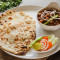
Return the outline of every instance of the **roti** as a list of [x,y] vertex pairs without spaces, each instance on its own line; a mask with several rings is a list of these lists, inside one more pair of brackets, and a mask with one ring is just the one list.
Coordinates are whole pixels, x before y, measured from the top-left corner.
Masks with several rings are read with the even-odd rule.
[[16,54],[25,54],[30,48],[30,44],[33,43],[31,42],[35,40],[36,36],[36,24],[34,19],[33,21],[33,18],[23,12],[7,11],[9,12],[6,12],[0,15],[0,47],[6,51]]

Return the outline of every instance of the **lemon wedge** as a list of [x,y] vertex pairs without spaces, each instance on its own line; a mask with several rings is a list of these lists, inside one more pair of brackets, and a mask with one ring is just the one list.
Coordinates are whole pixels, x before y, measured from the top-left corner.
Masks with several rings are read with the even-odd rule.
[[41,48],[41,44],[39,43],[35,43],[33,46],[34,49],[36,50],[40,50]]

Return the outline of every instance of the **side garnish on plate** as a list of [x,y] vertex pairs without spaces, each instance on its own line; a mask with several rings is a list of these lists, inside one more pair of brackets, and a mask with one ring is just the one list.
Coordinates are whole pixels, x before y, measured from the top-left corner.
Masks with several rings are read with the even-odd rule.
[[38,51],[46,51],[53,47],[57,42],[58,40],[58,38],[53,35],[48,35],[50,36],[44,36],[39,38],[34,41],[31,45],[32,48]]

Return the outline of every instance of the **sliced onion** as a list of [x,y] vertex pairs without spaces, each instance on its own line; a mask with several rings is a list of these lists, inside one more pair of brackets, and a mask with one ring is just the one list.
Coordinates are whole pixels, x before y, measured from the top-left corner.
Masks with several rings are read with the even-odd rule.
[[51,12],[50,14],[51,18],[53,13],[55,17],[56,10],[55,10]]
[[43,17],[44,13],[42,13],[41,16],[42,19],[45,19]]
[[44,10],[44,12],[48,12],[47,13],[51,11]]
[[42,51],[46,46],[46,43],[44,44],[45,43],[40,43],[45,46],[41,47]]
[[44,43],[40,43],[41,45],[41,49],[45,48],[45,44]]
[[60,19],[60,18],[53,18],[56,19]]
[[41,14],[41,18],[44,19],[43,17],[45,13],[51,12],[49,11],[44,10],[44,13]]
[[44,50],[44,51],[47,50],[47,49],[49,45],[47,41],[47,46]]
[[42,39],[41,42],[46,41],[48,41],[46,39]]
[[[45,46],[40,49],[44,50],[45,49],[48,42],[46,39],[42,39],[41,44],[43,44]],[[47,43],[46,44],[46,42],[47,42]]]

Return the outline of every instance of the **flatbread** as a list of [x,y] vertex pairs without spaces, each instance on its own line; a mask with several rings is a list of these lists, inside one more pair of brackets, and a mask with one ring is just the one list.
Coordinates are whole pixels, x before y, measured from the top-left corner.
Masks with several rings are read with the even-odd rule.
[[36,31],[35,32],[36,28],[36,24],[32,17],[31,17],[28,15],[22,12],[21,12],[10,11],[6,12],[0,15],[0,47],[6,51],[16,54],[24,54],[31,48],[29,47],[31,43],[35,40],[36,34],[35,35]]

